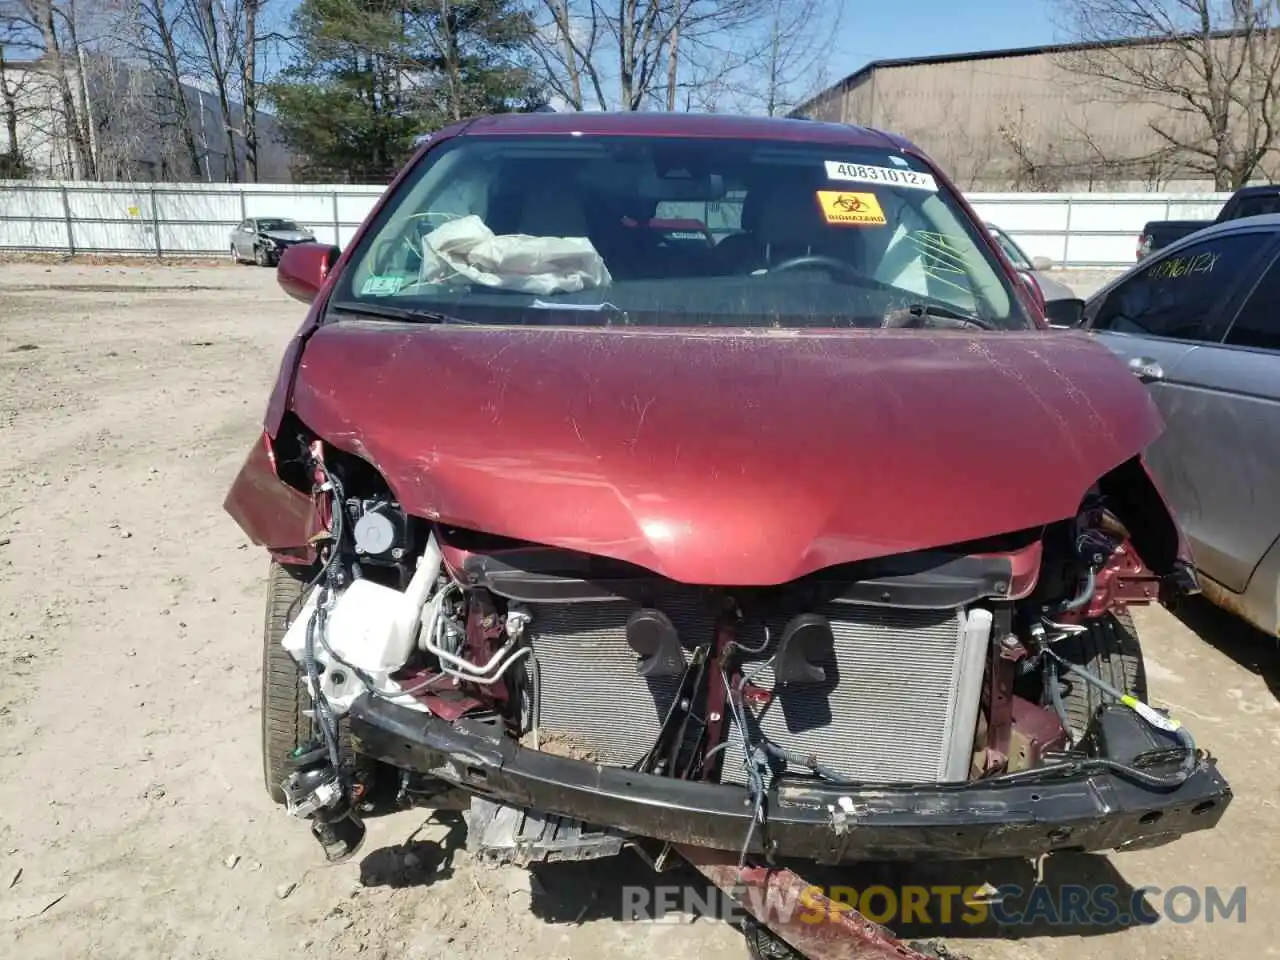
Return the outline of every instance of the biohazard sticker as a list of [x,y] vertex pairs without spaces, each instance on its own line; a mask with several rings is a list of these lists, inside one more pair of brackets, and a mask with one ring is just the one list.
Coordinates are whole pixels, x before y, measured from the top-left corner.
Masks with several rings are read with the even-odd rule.
[[827,223],[846,225],[886,225],[886,218],[877,199],[874,194],[837,191],[817,191],[818,202]]
[[938,188],[936,179],[930,174],[907,169],[896,169],[888,167],[832,161],[825,161],[824,165],[828,179],[880,184],[893,187],[902,187],[937,192]]

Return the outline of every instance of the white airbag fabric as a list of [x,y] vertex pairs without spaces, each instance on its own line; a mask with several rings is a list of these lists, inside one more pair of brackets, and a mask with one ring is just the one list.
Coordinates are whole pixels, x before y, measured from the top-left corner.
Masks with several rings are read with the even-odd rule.
[[543,295],[607,286],[612,282],[607,266],[587,237],[537,237],[519,234],[497,236],[478,216],[470,215],[440,226],[423,237],[420,282],[441,283],[458,276],[477,284],[508,290]]

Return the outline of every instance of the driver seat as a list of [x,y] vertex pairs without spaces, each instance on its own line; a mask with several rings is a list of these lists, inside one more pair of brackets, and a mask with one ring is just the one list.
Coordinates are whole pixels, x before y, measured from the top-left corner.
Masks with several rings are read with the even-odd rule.
[[830,256],[858,268],[862,264],[864,245],[859,231],[878,228],[827,223],[822,213],[815,186],[804,183],[789,182],[777,185],[770,190],[761,207],[756,235],[762,247],[763,267],[774,267],[788,260],[804,256]]

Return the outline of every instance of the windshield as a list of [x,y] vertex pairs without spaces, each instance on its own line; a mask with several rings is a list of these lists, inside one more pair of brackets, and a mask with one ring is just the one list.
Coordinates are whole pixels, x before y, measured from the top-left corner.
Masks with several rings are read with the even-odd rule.
[[299,231],[299,227],[295,221],[284,219],[261,219],[258,221],[259,229],[265,231]]
[[427,154],[390,198],[337,281],[331,307],[398,319],[458,320],[486,324],[616,324],[693,327],[867,327],[924,325],[942,317],[981,328],[1030,328],[1009,279],[948,187],[936,181],[922,162],[895,150],[772,141],[590,136],[485,136],[451,139]]

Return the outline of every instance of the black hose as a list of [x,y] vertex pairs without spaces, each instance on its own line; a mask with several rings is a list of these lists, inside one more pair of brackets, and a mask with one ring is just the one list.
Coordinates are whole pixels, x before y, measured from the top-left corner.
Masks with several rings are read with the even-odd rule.
[[304,664],[313,695],[313,703],[315,710],[315,717],[321,730],[334,770],[341,771],[339,750],[336,735],[336,723],[329,711],[329,705],[320,687],[318,671],[314,653],[316,635],[324,616],[323,607],[318,605],[308,624],[304,653]]
[[[758,744],[768,756],[772,756],[786,763],[809,769],[820,777],[837,784],[855,785],[856,781],[850,780],[818,761],[816,757],[788,750],[762,736]],[[736,686],[730,687],[727,676],[722,669],[722,681],[729,692],[728,701],[735,722],[743,733],[744,749],[744,756],[750,755],[752,744],[748,741],[746,715],[742,703],[742,689],[749,678],[745,673]]]
[[[338,739],[338,723],[320,687],[314,647],[317,634],[329,654],[333,656],[324,637],[325,620],[327,616],[321,596],[308,626],[304,657],[309,680],[312,686],[315,717],[321,729],[335,771],[342,775]],[[340,550],[344,532],[343,489],[340,481],[317,458],[316,463],[332,489],[331,530],[331,542],[328,556],[316,578],[317,582],[323,575],[327,580],[326,589],[340,579],[341,555]],[[347,669],[354,669],[347,663]]]
[[1169,731],[1146,715],[1146,711],[1154,712],[1150,706],[1121,691],[1082,667],[1064,659],[1050,648],[1045,648],[1050,657],[1068,671],[1112,697],[1116,701],[1130,708],[1151,726],[1171,732],[1183,747],[1183,757],[1177,772],[1169,777],[1157,777],[1127,765],[1105,758],[1094,758],[1086,763],[1102,764],[1112,771],[1153,789],[1168,789],[1175,788],[1187,780],[1194,771],[1198,756],[1197,748],[1193,737],[1183,725],[1177,724]]
[[1160,792],[1172,791],[1184,784],[1194,769],[1195,755],[1193,754],[1189,765],[1185,760],[1182,768],[1174,774],[1164,777],[1152,775],[1135,767],[1102,757],[1063,762],[983,779],[980,783],[1011,784],[1027,782],[1038,782],[1042,779],[1057,774],[1068,774],[1113,773],[1139,786]]
[[1050,697],[1052,705],[1069,739],[1071,739],[1071,729],[1069,719],[1062,699],[1056,660],[1050,658],[1046,666]]
[[857,781],[851,780],[819,762],[815,756],[807,756],[781,747],[768,740],[763,740],[762,744],[766,753],[787,763],[806,768],[812,771],[822,778],[837,784],[854,785]]
[[1054,612],[1064,612],[1077,610],[1084,606],[1092,596],[1096,585],[1096,577],[1093,567],[1089,566],[1086,573],[1085,586],[1081,592],[1071,599],[1058,604],[1053,608]]
[[325,574],[327,569],[326,565],[322,564],[316,571],[315,575],[311,578],[290,604],[284,617],[286,626],[291,623],[299,605],[302,604],[308,594],[319,582]]

